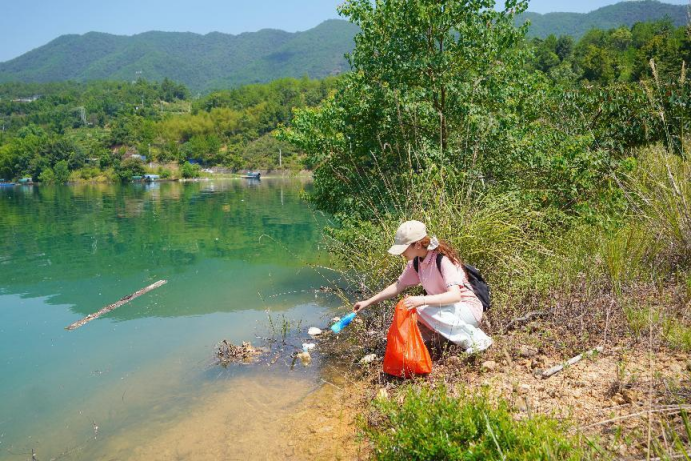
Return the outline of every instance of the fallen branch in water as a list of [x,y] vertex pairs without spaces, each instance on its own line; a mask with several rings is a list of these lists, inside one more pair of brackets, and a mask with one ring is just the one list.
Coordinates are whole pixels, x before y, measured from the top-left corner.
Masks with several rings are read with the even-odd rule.
[[86,317],[66,327],[65,330],[73,330],[80,327],[89,322],[125,304],[135,298],[167,283],[167,280],[160,280],[155,283],[122,298],[118,301],[105,307],[97,312]]
[[583,357],[592,355],[597,352],[603,352],[603,347],[600,346],[588,351],[584,353],[578,355],[561,364],[552,367],[542,372],[541,375],[542,378],[547,378],[557,373],[566,367],[574,364],[580,361]]

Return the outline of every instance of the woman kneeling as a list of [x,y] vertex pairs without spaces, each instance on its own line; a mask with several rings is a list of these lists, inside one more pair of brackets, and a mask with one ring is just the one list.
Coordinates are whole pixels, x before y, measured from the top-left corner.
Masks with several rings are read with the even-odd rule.
[[[467,353],[479,352],[491,346],[493,342],[479,327],[483,312],[483,306],[474,293],[460,258],[450,246],[434,237],[428,237],[425,224],[418,221],[407,221],[400,225],[396,232],[393,246],[388,250],[390,254],[401,255],[407,259],[408,263],[397,281],[367,300],[357,302],[352,308],[356,313],[369,306],[394,297],[409,287],[421,284],[427,293],[425,296],[409,296],[404,299],[404,303],[407,308],[417,310],[419,320],[424,326],[448,340],[464,348]],[[438,254],[442,255],[438,268]]]

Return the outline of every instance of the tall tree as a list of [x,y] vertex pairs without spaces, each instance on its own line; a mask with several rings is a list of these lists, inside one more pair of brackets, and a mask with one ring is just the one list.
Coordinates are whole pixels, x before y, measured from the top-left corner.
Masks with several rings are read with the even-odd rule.
[[524,35],[525,28],[515,29],[512,17],[526,9],[527,1],[508,0],[503,11],[494,10],[494,0],[349,0],[339,7],[339,12],[361,28],[355,39],[355,49],[348,59],[353,71],[343,79],[336,94],[317,110],[303,110],[294,121],[292,130],[283,133],[310,155],[316,178],[315,199],[319,206],[333,212],[346,209],[353,213],[351,193],[356,189],[366,201],[366,195],[375,196],[414,169],[427,168],[426,159],[420,159],[412,166],[410,152],[427,153],[431,163],[450,164],[463,169],[467,160],[476,156],[472,145],[483,121],[509,98],[509,82],[516,81],[518,50],[515,46]]

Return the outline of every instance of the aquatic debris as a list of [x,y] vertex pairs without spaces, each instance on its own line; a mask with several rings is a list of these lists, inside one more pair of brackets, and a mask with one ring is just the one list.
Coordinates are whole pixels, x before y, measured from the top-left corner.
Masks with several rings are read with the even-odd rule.
[[314,349],[317,346],[313,343],[303,343],[302,346],[304,352],[307,352]]
[[216,356],[222,366],[235,362],[244,363],[251,363],[257,361],[264,351],[264,349],[254,347],[248,342],[242,342],[240,346],[232,344],[225,339],[218,344],[216,351]]
[[331,326],[331,330],[336,334],[340,333],[340,332],[354,320],[357,313],[353,312],[338,320],[335,324]]
[[322,334],[323,333],[321,329],[316,327],[310,327],[308,330],[308,334],[311,336],[317,336]]
[[311,357],[309,352],[305,351],[304,351],[297,354],[296,357],[301,360],[301,363],[306,367],[310,365],[311,361]]

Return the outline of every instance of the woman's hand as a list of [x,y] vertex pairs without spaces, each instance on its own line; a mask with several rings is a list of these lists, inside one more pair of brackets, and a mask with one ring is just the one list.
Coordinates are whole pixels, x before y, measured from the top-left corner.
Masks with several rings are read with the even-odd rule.
[[403,302],[405,307],[410,310],[418,307],[422,305],[426,304],[424,296],[408,296],[406,297],[405,297]]
[[367,301],[360,301],[356,303],[355,303],[353,307],[353,311],[357,313],[358,312],[363,309],[369,306],[371,304]]

